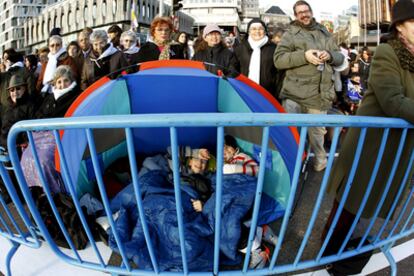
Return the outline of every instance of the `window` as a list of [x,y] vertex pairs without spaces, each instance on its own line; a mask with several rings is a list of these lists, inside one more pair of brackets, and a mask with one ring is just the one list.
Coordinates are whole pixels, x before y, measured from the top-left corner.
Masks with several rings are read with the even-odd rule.
[[5,34],[5,40],[7,41],[9,36],[7,31]]

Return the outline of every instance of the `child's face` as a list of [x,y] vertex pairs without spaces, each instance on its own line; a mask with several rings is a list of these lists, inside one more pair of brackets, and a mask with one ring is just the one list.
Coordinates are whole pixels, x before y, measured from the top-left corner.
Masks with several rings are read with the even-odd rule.
[[230,146],[226,145],[224,145],[224,161],[227,162],[232,159],[236,152],[236,149]]
[[200,174],[204,173],[206,169],[208,160],[204,160],[197,158],[191,158],[189,162],[189,166],[193,173]]

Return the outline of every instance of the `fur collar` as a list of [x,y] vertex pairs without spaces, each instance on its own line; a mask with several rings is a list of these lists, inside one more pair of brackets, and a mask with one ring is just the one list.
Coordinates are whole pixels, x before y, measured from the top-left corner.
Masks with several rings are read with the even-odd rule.
[[402,68],[411,72],[414,73],[414,55],[409,52],[409,51],[399,39],[393,39],[388,41],[388,43],[394,50],[400,62]]

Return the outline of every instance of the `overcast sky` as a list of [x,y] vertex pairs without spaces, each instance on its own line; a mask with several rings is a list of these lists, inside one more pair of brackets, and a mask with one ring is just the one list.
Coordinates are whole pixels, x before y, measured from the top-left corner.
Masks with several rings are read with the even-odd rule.
[[[347,9],[353,5],[358,5],[358,0],[306,0],[311,6],[314,12],[315,17],[318,19],[320,12],[330,12],[334,14],[334,15],[341,14],[343,10]],[[293,16],[293,12],[292,8],[296,0],[259,0],[260,6],[264,8],[270,7],[271,5],[278,6],[290,15]]]

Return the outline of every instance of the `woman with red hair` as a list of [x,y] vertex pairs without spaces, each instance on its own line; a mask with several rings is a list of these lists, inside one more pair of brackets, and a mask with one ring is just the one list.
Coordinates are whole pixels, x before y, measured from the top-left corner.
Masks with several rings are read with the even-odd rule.
[[148,61],[159,60],[180,59],[184,58],[183,50],[182,46],[177,43],[173,43],[171,39],[171,35],[173,28],[170,18],[166,17],[156,17],[152,22],[150,28],[151,39],[143,45],[138,53],[138,63]]

